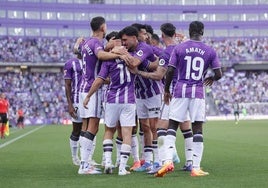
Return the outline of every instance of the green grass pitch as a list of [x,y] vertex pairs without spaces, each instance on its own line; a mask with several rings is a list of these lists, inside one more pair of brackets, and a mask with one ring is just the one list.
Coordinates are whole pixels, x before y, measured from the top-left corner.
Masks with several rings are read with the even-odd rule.
[[[202,163],[203,170],[210,172],[210,175],[205,177],[190,177],[188,172],[179,171],[184,162],[183,138],[181,133],[177,131],[177,147],[182,163],[175,165],[175,171],[162,178],[156,178],[150,175],[144,173],[134,172],[130,175],[121,177],[117,175],[117,169],[110,175],[77,175],[78,167],[72,165],[69,146],[69,137],[71,130],[71,126],[59,126],[53,125],[40,127],[36,126],[29,126],[24,129],[19,129],[11,128],[11,134],[6,139],[0,140],[0,188],[18,188],[22,187],[29,188],[85,188],[175,188],[187,187],[208,188],[243,188],[268,187],[268,125],[267,120],[241,120],[237,126],[233,121],[227,121],[209,121],[204,126],[204,153]],[[94,158],[97,162],[101,162],[102,150],[102,145],[103,125],[100,125],[100,129],[97,139],[97,146],[95,151]],[[132,165],[132,159],[131,157],[128,164]]]

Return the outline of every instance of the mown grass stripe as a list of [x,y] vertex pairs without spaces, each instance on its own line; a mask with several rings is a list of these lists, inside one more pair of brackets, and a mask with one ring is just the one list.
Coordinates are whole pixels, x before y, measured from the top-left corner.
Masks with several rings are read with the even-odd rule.
[[0,145],[0,149],[3,148],[8,145],[26,136],[44,127],[42,126],[38,126],[38,127],[28,132],[13,139],[9,141],[5,142],[5,143]]

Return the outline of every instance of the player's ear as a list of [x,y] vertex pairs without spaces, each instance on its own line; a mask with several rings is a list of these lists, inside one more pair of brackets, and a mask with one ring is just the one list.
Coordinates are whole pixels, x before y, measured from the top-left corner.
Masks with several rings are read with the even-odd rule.
[[106,33],[106,24],[105,23],[100,26],[100,30],[105,33]]
[[204,32],[203,28],[200,33],[203,37]]
[[104,29],[104,25],[102,24],[100,28],[100,29],[103,33]]

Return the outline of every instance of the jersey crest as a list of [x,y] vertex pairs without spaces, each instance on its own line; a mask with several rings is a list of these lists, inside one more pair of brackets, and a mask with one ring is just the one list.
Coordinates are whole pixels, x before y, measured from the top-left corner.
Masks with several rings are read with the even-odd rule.
[[136,54],[140,57],[143,55],[143,51],[141,50],[139,50]]

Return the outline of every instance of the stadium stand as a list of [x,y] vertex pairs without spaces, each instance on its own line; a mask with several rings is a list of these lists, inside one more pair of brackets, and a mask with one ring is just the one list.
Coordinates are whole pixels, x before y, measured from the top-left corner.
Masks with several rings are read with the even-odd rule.
[[9,116],[10,124],[15,125],[16,119],[16,113],[19,108],[23,108],[25,112],[25,124],[60,124],[69,117],[66,108],[66,100],[64,90],[64,82],[62,73],[42,73],[25,71],[23,72],[12,72],[0,73],[2,80],[0,83],[1,91],[6,93],[10,103],[11,108]]
[[247,115],[255,115],[268,114],[268,92],[266,88],[268,88],[268,80],[267,82],[268,76],[267,71],[236,71],[232,68],[224,72],[223,78],[219,82],[219,84],[214,84],[212,87],[212,96],[211,96],[214,100],[216,107],[218,115],[225,115],[232,114],[232,105],[237,102],[243,107],[247,109]]
[[[0,53],[0,62],[22,62],[35,63],[39,62],[62,63],[72,57],[72,49],[74,42],[74,38],[43,38],[39,37],[33,38],[28,38],[5,36],[7,37],[0,37],[0,46],[3,50]],[[233,66],[234,63],[238,63],[242,61],[268,61],[268,38],[225,38],[221,39],[215,38],[205,38],[204,40],[208,45],[213,46],[216,50],[218,55],[222,62],[227,63],[226,67],[227,66]]]

